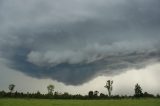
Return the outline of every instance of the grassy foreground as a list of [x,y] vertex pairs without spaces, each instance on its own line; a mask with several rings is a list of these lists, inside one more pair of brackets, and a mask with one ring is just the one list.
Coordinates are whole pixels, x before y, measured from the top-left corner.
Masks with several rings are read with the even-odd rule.
[[128,99],[120,100],[55,100],[39,99],[0,99],[0,106],[160,106],[160,99],[148,99],[132,100],[126,100]]

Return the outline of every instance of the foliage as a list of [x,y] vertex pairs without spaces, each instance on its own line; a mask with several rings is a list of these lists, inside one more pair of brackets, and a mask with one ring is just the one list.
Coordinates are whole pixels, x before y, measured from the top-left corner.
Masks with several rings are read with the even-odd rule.
[[105,86],[103,87],[107,88],[109,97],[111,96],[111,91],[112,93],[113,87],[112,88],[113,81],[112,80],[108,80]]
[[10,84],[8,88],[9,88],[10,92],[12,93],[15,87],[15,85],[14,84]]
[[135,87],[135,97],[142,97],[143,95],[141,86],[138,84],[136,84]]
[[54,87],[54,85],[48,85],[47,87],[48,91],[48,95],[53,95]]
[[[38,90],[36,93],[28,93],[30,92],[25,93],[21,92],[17,92],[17,91],[13,93],[15,95],[10,95],[10,92],[0,91],[0,98],[30,98],[45,99],[76,99],[85,100],[94,99],[92,100],[99,99],[133,99],[138,97],[132,96],[128,96],[112,95],[110,98],[109,96],[102,93],[99,94],[101,95],[94,95],[94,92],[93,91],[89,91],[88,95],[79,95],[81,94],[72,95],[66,92],[64,93],[60,93],[56,92],[52,95],[45,94],[41,94]],[[146,92],[142,95],[142,98],[160,98],[160,96],[159,95],[155,96]]]
[[[17,92],[13,92],[15,86],[16,85],[12,84],[10,85],[9,86],[10,92],[0,91],[0,98],[29,98],[46,99],[77,99],[86,100],[93,99],[91,100],[98,99],[126,99],[143,98],[160,98],[159,94],[157,94],[157,96],[152,95],[154,94],[150,94],[146,92],[142,93],[142,89],[139,84],[136,84],[135,87],[135,95],[133,96],[113,95],[112,96],[106,95],[102,93],[99,93],[99,91],[90,91],[89,90],[88,95],[81,95],[79,94],[73,95],[66,92],[64,93],[54,92],[53,94],[54,89],[54,85],[51,85],[47,86],[48,93],[46,94],[41,94],[40,91],[38,91],[35,93],[28,93],[30,92],[25,93],[16,91]],[[106,87],[109,89],[112,89],[112,86],[110,86],[114,83],[112,81],[108,80],[107,83]]]

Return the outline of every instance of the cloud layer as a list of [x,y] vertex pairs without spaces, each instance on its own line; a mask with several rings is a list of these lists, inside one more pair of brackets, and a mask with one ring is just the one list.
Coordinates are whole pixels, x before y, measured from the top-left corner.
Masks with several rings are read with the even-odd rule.
[[131,68],[140,68],[159,60],[160,54],[159,42],[160,38],[160,30],[159,32],[160,24],[160,12],[159,14],[160,4],[159,0],[98,0],[71,0],[67,1],[63,0],[27,0],[29,1],[21,0],[17,0],[13,1],[9,0],[0,0],[0,52],[0,57],[8,60],[8,66],[35,78],[50,78],[67,84],[76,85],[84,83],[100,75],[113,75],[121,73],[126,69]]

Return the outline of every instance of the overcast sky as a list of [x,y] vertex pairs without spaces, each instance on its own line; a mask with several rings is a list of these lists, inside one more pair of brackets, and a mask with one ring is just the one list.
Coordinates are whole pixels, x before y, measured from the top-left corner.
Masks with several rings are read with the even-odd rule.
[[[62,92],[67,91],[73,93],[80,93],[84,94],[90,90],[95,89],[105,92],[104,85],[107,79],[114,79],[115,90],[114,93],[127,94],[133,94],[133,88],[136,83],[141,83],[144,89],[155,94],[159,92],[160,86],[158,83],[160,79],[157,75],[159,72],[158,67],[160,67],[160,46],[160,1],[158,0],[0,0],[0,81],[0,89],[6,89],[10,83],[15,83],[18,90],[24,91],[28,90],[34,92],[41,86],[40,91],[45,92],[47,84],[52,83],[56,86],[58,91]],[[154,88],[151,90],[151,86]]]

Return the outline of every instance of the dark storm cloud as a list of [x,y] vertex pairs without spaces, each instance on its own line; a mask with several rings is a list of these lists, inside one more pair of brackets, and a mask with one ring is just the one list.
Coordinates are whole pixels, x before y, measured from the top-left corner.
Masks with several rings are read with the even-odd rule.
[[159,61],[160,53],[159,43],[160,37],[160,30],[159,32],[160,24],[160,4],[159,0],[98,0],[68,0],[70,1],[62,0],[57,1],[55,0],[30,0],[26,1],[22,0],[0,0],[0,15],[0,56],[11,61],[8,65],[9,67],[17,70],[35,78],[49,78],[68,84],[76,85],[84,83],[100,75],[115,75],[121,73],[127,69],[134,68],[141,68],[153,62],[152,60]]

